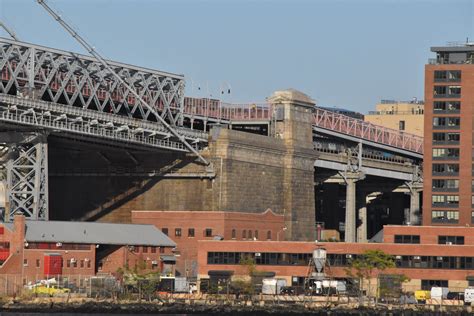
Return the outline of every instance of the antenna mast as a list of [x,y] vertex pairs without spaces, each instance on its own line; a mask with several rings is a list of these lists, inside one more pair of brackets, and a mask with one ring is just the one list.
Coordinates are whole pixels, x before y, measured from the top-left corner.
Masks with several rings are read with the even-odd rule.
[[106,60],[83,38],[69,25],[51,8],[46,4],[44,0],[37,0],[38,3],[81,45],[95,58],[125,87],[130,91],[141,104],[145,106],[170,133],[177,138],[193,153],[206,165],[210,164],[195,148],[186,141],[185,137],[181,135],[170,125],[162,118],[156,110],[140,97],[138,93],[129,86],[108,64]]

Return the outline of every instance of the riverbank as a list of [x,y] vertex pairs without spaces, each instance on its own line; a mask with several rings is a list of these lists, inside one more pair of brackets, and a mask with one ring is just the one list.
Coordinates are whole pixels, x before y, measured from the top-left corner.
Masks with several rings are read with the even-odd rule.
[[370,307],[360,307],[355,304],[327,304],[320,302],[303,302],[299,303],[277,302],[271,302],[255,299],[245,301],[239,300],[221,300],[217,297],[204,301],[193,301],[187,300],[181,301],[159,300],[138,302],[134,301],[119,301],[86,299],[54,298],[35,298],[31,300],[11,300],[3,304],[0,308],[2,315],[22,315],[26,313],[39,314],[93,314],[159,314],[186,315],[190,314],[211,315],[301,315],[307,314],[316,315],[402,315],[406,316],[415,315],[439,315],[444,312],[453,315],[469,315],[473,311],[470,306],[402,305],[380,304]]

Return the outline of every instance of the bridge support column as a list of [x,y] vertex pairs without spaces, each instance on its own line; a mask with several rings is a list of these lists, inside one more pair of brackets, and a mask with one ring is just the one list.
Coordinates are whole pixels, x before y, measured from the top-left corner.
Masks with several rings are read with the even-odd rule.
[[357,242],[362,243],[368,242],[367,241],[367,194],[365,191],[361,191],[357,197],[358,199],[358,214],[359,224],[357,228]]
[[363,179],[364,177],[363,173],[361,172],[346,171],[340,175],[342,175],[346,184],[346,199],[345,222],[345,242],[356,242],[356,232],[357,228],[356,221],[356,182]]
[[410,225],[420,225],[420,198],[421,186],[417,184],[412,184],[409,186],[410,190],[410,205],[409,218],[405,220],[408,223],[410,223]]
[[49,220],[48,185],[48,149],[45,136],[44,138],[41,134],[39,142],[37,137],[31,143],[12,146],[9,151],[9,159],[6,163],[6,185],[5,189],[6,197],[4,221],[12,221],[15,214],[19,212],[23,214],[27,219],[36,220]]

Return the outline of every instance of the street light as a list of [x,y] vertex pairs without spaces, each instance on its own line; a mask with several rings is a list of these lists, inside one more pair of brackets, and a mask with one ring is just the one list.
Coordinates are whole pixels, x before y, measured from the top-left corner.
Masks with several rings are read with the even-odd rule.
[[279,241],[279,234],[282,232],[287,230],[287,228],[285,225],[282,229],[277,232],[277,241]]

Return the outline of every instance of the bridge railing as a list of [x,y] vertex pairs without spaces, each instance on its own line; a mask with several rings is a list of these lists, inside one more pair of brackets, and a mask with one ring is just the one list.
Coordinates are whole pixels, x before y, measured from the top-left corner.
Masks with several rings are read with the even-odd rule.
[[226,103],[219,100],[206,98],[196,98],[186,97],[184,101],[184,114],[190,116],[208,118],[221,121],[270,121],[272,114],[272,109],[271,105],[263,102],[255,103],[238,104],[230,103]]
[[399,148],[410,151],[422,154],[423,152],[423,138],[419,136],[380,126],[364,121],[326,110],[319,108],[315,108],[315,112],[313,116],[313,124],[317,127],[348,135],[393,147]]

